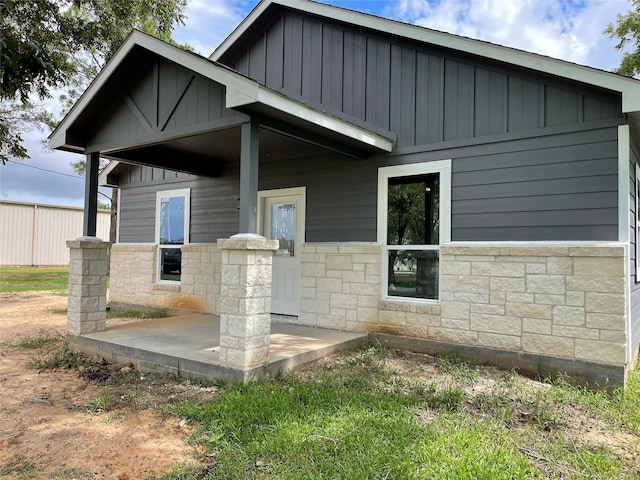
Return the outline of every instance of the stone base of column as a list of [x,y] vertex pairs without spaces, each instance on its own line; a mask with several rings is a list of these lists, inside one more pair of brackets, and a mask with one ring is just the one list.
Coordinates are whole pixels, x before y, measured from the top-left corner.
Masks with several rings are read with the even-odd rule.
[[222,252],[220,298],[220,366],[242,370],[265,364],[269,359],[272,264],[272,252],[278,249],[278,241],[251,234],[240,234],[227,239],[218,239],[218,246]]
[[106,313],[106,300],[107,278],[109,270],[108,261],[108,252],[111,244],[95,237],[82,237],[75,240],[67,241],[67,246],[70,250],[68,307],[67,312],[67,328],[70,335],[79,335],[101,331],[105,329]]

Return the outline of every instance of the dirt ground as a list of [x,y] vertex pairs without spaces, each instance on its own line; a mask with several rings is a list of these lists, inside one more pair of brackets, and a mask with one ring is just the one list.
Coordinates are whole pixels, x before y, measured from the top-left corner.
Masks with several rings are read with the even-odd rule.
[[[22,338],[43,336],[44,330],[50,335],[63,335],[66,328],[66,297],[48,292],[0,293],[0,477],[10,479],[28,478],[81,479],[89,478],[129,480],[146,478],[170,470],[173,465],[192,461],[193,448],[184,439],[189,427],[162,412],[167,400],[187,395],[203,387],[161,379],[162,385],[136,385],[137,389],[148,388],[149,392],[127,392],[126,382],[110,393],[112,408],[92,412],[86,407],[104,390],[99,382],[85,380],[76,370],[62,369],[40,371],[27,367],[36,350],[17,348],[16,343]],[[127,366],[118,367],[127,371]]]

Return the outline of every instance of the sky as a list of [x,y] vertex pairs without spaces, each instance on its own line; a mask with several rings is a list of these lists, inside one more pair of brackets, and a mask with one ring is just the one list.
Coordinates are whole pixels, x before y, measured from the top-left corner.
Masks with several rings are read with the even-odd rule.
[[[608,23],[615,21],[616,15],[625,13],[632,7],[628,0],[320,0],[325,3],[421,26],[520,49],[610,71],[620,63],[621,53],[614,48],[616,43],[602,34]],[[0,200],[7,200],[69,206],[83,206],[85,180],[74,173],[70,163],[83,159],[82,155],[49,151],[42,143],[49,133],[35,130],[24,136],[25,145],[31,158],[22,162],[0,165]],[[257,4],[258,0],[190,0],[185,25],[177,27],[173,36],[177,42],[189,44],[198,53],[208,56]],[[101,189],[100,201],[107,202],[111,189]],[[52,110],[58,110],[54,100],[47,104]]]

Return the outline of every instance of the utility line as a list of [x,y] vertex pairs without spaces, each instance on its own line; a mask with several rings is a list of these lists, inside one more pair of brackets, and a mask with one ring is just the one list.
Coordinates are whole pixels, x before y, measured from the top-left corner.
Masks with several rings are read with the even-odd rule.
[[8,160],[8,163],[13,163],[13,164],[27,167],[47,172],[65,176],[78,179],[84,180],[84,177],[77,175],[73,175],[64,173],[35,166],[13,160]]

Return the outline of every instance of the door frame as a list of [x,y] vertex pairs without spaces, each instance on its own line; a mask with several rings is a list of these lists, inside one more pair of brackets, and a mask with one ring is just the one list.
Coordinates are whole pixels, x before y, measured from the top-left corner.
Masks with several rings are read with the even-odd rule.
[[[257,230],[260,235],[265,236],[265,227],[264,223],[266,215],[265,209],[266,199],[277,197],[288,197],[286,196],[296,197],[298,204],[296,211],[296,256],[298,280],[298,302],[300,301],[301,283],[301,275],[302,247],[305,242],[306,228],[306,187],[296,187],[268,190],[263,190],[258,192]],[[296,314],[299,314],[299,309]]]
[[298,196],[301,198],[300,207],[298,210],[298,215],[296,229],[296,238],[300,238],[299,243],[301,247],[305,240],[306,229],[305,227],[306,217],[306,187],[302,186],[303,187],[296,187],[268,190],[262,190],[258,192],[258,210],[257,214],[258,232],[260,235],[264,236],[264,219],[265,213],[264,209],[265,203],[265,199],[269,197]]

